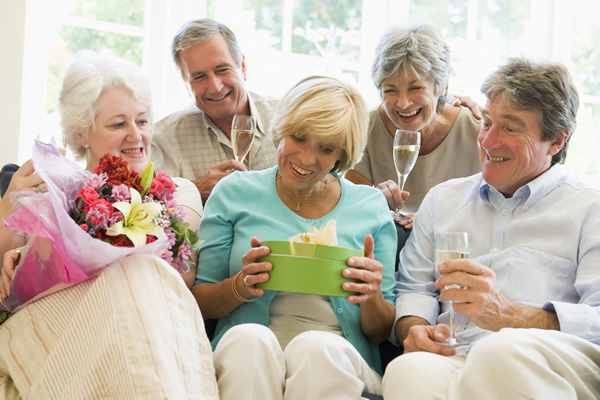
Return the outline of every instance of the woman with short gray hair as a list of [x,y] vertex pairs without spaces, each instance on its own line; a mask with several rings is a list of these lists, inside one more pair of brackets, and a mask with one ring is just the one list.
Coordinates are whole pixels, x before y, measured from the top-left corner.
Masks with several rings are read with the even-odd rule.
[[[375,185],[384,192],[391,209],[401,208],[411,218],[398,220],[399,246],[401,248],[412,228],[412,219],[427,191],[437,184],[452,178],[467,176],[480,171],[476,140],[480,122],[467,110],[446,103],[449,76],[451,72],[449,47],[436,27],[425,24],[409,28],[391,27],[381,37],[372,67],[372,78],[383,102],[370,112],[369,137],[362,161],[346,174],[348,179],[359,184]],[[405,192],[401,192],[397,184],[397,173],[394,166],[392,150],[394,136],[397,129],[420,131],[422,136],[419,157],[406,182]]]

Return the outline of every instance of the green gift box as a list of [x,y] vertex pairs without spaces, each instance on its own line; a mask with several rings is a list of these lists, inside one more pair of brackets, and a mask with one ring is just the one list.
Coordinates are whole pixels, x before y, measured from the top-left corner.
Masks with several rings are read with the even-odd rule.
[[270,248],[270,254],[259,259],[262,262],[269,262],[274,266],[270,274],[270,280],[256,285],[266,290],[270,290],[343,297],[347,297],[353,293],[342,289],[342,283],[347,282],[356,282],[358,280],[343,278],[343,270],[348,267],[347,263],[348,257],[363,256],[363,251],[344,247],[322,245],[307,243],[283,241],[265,241],[260,244]]

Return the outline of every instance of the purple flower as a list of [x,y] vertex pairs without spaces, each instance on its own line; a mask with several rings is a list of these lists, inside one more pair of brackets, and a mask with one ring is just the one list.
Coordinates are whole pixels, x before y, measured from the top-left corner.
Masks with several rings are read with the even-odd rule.
[[164,231],[167,237],[168,249],[171,249],[176,243],[176,235],[174,232],[167,228],[165,228]]
[[116,185],[112,186],[112,196],[115,200],[116,201],[126,202],[130,202],[131,198],[129,187],[124,184],[118,184],[120,185]]
[[106,183],[107,179],[107,174],[103,173],[99,175],[95,174],[87,175],[85,178],[85,185],[95,190],[101,187]]
[[120,221],[122,221],[124,220],[124,216],[120,210],[115,209],[113,213],[113,214],[109,220],[109,221],[108,225],[111,226]]
[[189,267],[188,263],[183,261],[179,258],[176,258],[171,264],[178,272],[183,273],[188,272],[190,268]]
[[160,198],[163,203],[168,204],[172,204],[173,202],[177,203],[175,202],[173,194],[168,191],[164,191],[161,195]]
[[161,258],[170,264],[173,264],[173,253],[169,250],[164,250],[162,254],[161,253]]
[[[178,205],[176,200],[170,195],[163,199],[163,203],[165,207],[167,216],[170,218],[174,218],[184,220],[185,213],[182,208]],[[167,194],[170,192],[166,191],[164,192]]]
[[191,254],[190,247],[188,243],[184,241],[185,242],[182,242],[179,248],[178,254],[178,258],[180,258],[185,261],[189,260],[189,258]]

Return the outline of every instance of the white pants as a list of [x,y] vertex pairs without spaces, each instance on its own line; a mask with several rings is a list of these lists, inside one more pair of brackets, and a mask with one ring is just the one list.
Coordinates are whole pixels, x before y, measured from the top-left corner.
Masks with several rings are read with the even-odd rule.
[[128,256],[110,266],[97,277],[44,297],[26,306],[8,319],[0,328],[0,399],[219,399],[213,364],[212,352],[197,303],[177,272],[161,259],[150,255]]
[[424,352],[408,353],[397,358],[388,365],[383,380],[384,399],[459,399],[463,400],[478,399],[561,399],[600,399],[600,347],[578,337],[557,331],[530,329],[504,329],[477,341],[467,355],[446,357]]
[[295,400],[322,399],[333,400],[359,399],[362,392],[381,393],[381,380],[378,374],[372,370],[354,347],[345,339],[332,333],[316,331],[307,331],[297,336],[282,350],[276,337],[269,328],[256,324],[243,324],[232,328],[223,336],[214,352],[215,366],[221,399],[248,399],[273,400],[278,399]]

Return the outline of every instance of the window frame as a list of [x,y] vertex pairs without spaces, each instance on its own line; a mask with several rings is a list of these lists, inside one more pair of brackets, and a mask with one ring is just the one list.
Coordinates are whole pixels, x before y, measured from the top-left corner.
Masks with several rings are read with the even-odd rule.
[[[76,18],[62,18],[63,22],[80,26],[89,23],[97,28],[144,36],[143,68],[151,80],[155,114],[153,122],[193,102],[170,55],[171,38],[182,24],[191,18],[200,18],[206,15],[206,0],[146,0],[144,28],[125,28],[112,23],[94,22]],[[26,0],[25,41],[23,60],[23,79],[21,95],[18,148],[18,162],[23,162],[30,157],[33,140],[46,129],[44,123],[48,61],[49,32],[52,21],[49,2],[45,0]],[[571,61],[572,9],[568,0],[532,0],[527,41],[537,45],[528,47],[528,56],[559,60],[570,68]],[[370,67],[376,44],[385,29],[394,24],[403,25],[409,23],[410,0],[373,0],[363,2],[363,29],[357,87],[365,97],[370,107],[374,107],[380,102],[379,95],[371,82]],[[283,0],[285,13],[284,24],[290,25],[284,29],[283,54],[292,57],[301,62],[308,56],[290,53],[293,0]],[[467,46],[475,40],[478,7],[482,0],[469,0],[468,6],[469,22],[467,37]],[[484,100],[479,92],[480,81],[471,78],[463,88],[461,95],[469,95],[483,104]],[[581,103],[600,104],[600,96],[581,94]],[[469,62],[477,63],[477,55],[473,54]],[[257,84],[249,84],[250,89],[261,87]],[[451,85],[450,92],[456,93]],[[484,71],[485,75],[492,71]]]

